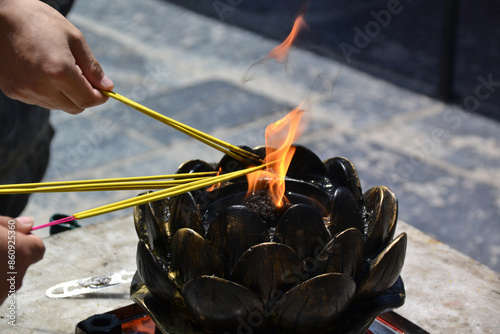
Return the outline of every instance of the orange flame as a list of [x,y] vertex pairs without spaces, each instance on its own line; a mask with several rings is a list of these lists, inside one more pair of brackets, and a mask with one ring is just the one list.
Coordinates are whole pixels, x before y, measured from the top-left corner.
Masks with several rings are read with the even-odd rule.
[[270,125],[266,129],[265,135],[266,141],[266,152],[265,163],[271,163],[267,166],[265,171],[258,171],[247,175],[249,186],[247,197],[254,193],[267,187],[273,202],[278,207],[282,207],[287,198],[284,197],[285,189],[285,177],[296,148],[291,146],[297,138],[302,134],[304,128],[301,123],[301,120],[305,110],[301,109],[302,103],[300,106],[288,113],[285,117]]
[[[249,185],[247,196],[248,197],[258,191],[267,188],[272,200],[276,207],[282,207],[287,200],[285,196],[285,177],[296,148],[291,146],[300,135],[305,127],[301,126],[301,120],[305,110],[301,109],[302,104],[290,112],[283,118],[267,127],[265,135],[266,141],[266,155],[264,162],[269,164],[264,171],[258,171],[247,175]],[[307,25],[304,19],[304,14],[299,14],[295,20],[292,30],[286,39],[279,45],[269,52],[266,58],[273,58],[281,63],[285,61],[288,55],[290,48],[300,32]],[[307,7],[304,7],[304,13]]]
[[[216,184],[215,184],[211,186],[206,189],[207,192],[211,192],[215,190],[216,189],[220,188],[221,184],[222,183],[218,183]],[[220,166],[219,169],[216,174],[215,176],[219,176],[222,172],[222,168]]]
[[290,33],[286,39],[279,45],[273,49],[268,53],[267,57],[276,59],[277,61],[281,63],[285,61],[288,55],[289,50],[302,28],[308,27],[304,19],[304,15],[300,14],[295,20],[293,27]]
[[308,2],[306,4],[301,11],[302,13],[297,16],[294,22],[294,24],[290,33],[284,41],[279,45],[274,48],[262,59],[253,64],[248,68],[247,73],[243,76],[242,81],[243,83],[249,81],[253,79],[250,72],[254,67],[261,64],[265,61],[272,58],[280,63],[284,63],[286,60],[291,47],[295,41],[297,37],[303,28],[308,28],[308,27],[305,21],[304,16],[307,10]]

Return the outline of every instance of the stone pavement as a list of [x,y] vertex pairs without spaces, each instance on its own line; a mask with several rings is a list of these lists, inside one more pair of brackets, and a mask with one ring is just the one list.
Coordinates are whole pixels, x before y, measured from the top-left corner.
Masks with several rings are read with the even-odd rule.
[[[266,55],[277,42],[194,13],[160,0],[133,1],[87,0],[77,2],[68,18],[84,33],[94,53],[116,85],[115,91],[182,122],[234,144],[253,146],[264,144],[264,129],[308,97],[310,126],[298,142],[309,147],[323,159],[343,155],[355,163],[364,190],[377,185],[388,185],[399,197],[399,218],[500,272],[500,124],[407,90],[307,51],[293,48],[286,66],[270,60],[252,68],[253,80],[242,85],[241,80],[251,65]],[[220,153],[130,108],[111,100],[76,117],[57,111],[52,112],[52,123],[56,129],[50,165],[45,180],[68,180],[172,173],[184,161],[197,158],[212,162],[220,160]],[[24,214],[35,216],[38,225],[45,222],[56,212],[70,214],[132,196],[138,192],[39,194],[33,196]],[[80,222],[87,224],[130,213],[126,210]]]
[[[299,36],[298,44],[315,52],[335,58],[340,62],[359,69],[418,92],[460,103],[470,94],[475,94],[479,76],[491,76],[494,82],[500,82],[500,68],[496,65],[500,60],[500,3],[488,0],[464,1],[404,0],[338,1],[324,0],[309,0],[306,18],[309,29]],[[289,26],[306,2],[302,0],[272,1],[259,0],[168,0],[168,1],[236,26],[282,41],[289,32]],[[500,91],[497,83],[493,90],[485,91],[480,103],[472,106],[476,112],[493,117],[500,121]],[[450,64],[450,76],[445,74]]]

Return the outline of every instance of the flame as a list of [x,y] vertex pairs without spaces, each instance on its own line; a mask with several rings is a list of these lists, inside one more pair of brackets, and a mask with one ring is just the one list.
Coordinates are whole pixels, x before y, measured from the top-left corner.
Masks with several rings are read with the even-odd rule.
[[277,61],[281,63],[285,61],[288,55],[290,48],[294,42],[299,33],[303,28],[307,28],[307,25],[304,19],[304,14],[301,14],[296,17],[292,30],[286,39],[279,45],[273,49],[268,53],[267,58],[273,58],[277,60]]
[[[296,147],[291,146],[302,133],[304,128],[301,123],[302,117],[305,111],[302,107],[302,103],[283,118],[267,127],[265,135],[266,141],[266,155],[264,162],[269,164],[264,171],[258,171],[247,175],[249,186],[247,194],[247,198],[258,191],[268,188],[267,189],[275,206],[281,208],[287,200],[285,196],[285,177]],[[273,58],[282,64],[287,58],[290,49],[302,29],[307,27],[304,17],[307,7],[306,5],[295,20],[292,30],[286,39],[279,45],[269,52],[266,58]]]
[[[216,183],[218,184],[214,184],[206,189],[207,192],[211,192],[221,187],[221,183]],[[220,166],[219,169],[217,172],[215,176],[219,176],[222,172],[222,168]]]
[[284,196],[285,190],[285,177],[296,147],[291,146],[302,133],[304,128],[301,122],[305,110],[301,108],[302,104],[290,112],[283,118],[272,124],[268,125],[265,132],[266,144],[266,152],[265,163],[271,163],[267,166],[265,171],[258,171],[247,175],[249,186],[247,197],[267,187],[272,200],[276,207],[282,207],[287,198]]
[[304,28],[308,28],[307,24],[305,21],[304,16],[307,11],[308,3],[310,2],[306,2],[306,5],[302,9],[299,15],[295,18],[294,24],[291,31],[287,37],[282,43],[271,50],[266,56],[250,66],[247,70],[246,74],[242,78],[242,82],[244,83],[253,79],[250,73],[252,69],[256,66],[261,65],[265,61],[272,58],[273,59],[280,63],[284,63],[286,61],[291,47],[302,30]]

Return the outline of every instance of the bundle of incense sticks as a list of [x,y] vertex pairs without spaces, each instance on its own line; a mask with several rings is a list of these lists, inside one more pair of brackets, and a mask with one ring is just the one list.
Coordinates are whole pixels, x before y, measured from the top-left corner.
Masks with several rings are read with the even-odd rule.
[[174,120],[153,110],[142,105],[119,94],[111,91],[102,91],[103,94],[119,101],[165,124],[170,126],[179,131],[212,147],[242,162],[257,165],[263,162],[260,157],[237,146],[230,144],[184,124]]
[[[240,177],[266,167],[266,164],[261,165],[229,173],[216,176],[212,176],[202,177],[196,180],[177,185],[170,188],[138,196],[92,209],[73,214],[72,216],[60,219],[41,225],[33,227],[32,230],[35,230],[67,222],[78,219],[84,219],[111,212],[163,199],[168,197],[175,196],[191,191],[208,187],[212,185]],[[27,190],[31,188],[23,188]]]
[[[89,180],[67,181],[36,183],[10,184],[4,185],[0,185],[0,194],[21,194],[32,193],[55,192],[93,191],[135,190],[154,189],[162,189],[194,181],[203,179],[208,176],[213,176],[217,172],[200,172],[196,173],[190,173],[147,176],[120,178],[101,179]],[[166,181],[158,181],[165,179],[175,179]]]

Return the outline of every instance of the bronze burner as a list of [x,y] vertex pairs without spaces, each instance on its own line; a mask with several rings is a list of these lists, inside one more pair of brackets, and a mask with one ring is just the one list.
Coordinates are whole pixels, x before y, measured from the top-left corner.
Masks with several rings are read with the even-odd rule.
[[[345,158],[332,158],[323,162],[309,149],[298,145],[286,177],[286,196],[289,203],[280,209],[275,208],[264,191],[245,198],[248,185],[245,178],[229,182],[212,191],[199,190],[134,208],[134,220],[139,240],[137,252],[137,272],[131,288],[131,298],[150,313],[158,328],[166,333],[364,333],[380,312],[402,306],[405,298],[404,287],[400,275],[405,256],[407,239],[405,232],[394,238],[397,219],[397,198],[389,188],[379,186],[362,193],[358,176],[353,164]],[[216,166],[197,160],[188,161],[178,168],[179,173],[221,170],[227,172],[245,168],[241,163],[225,155]],[[266,148],[261,147],[254,149],[246,148],[264,157]]]

